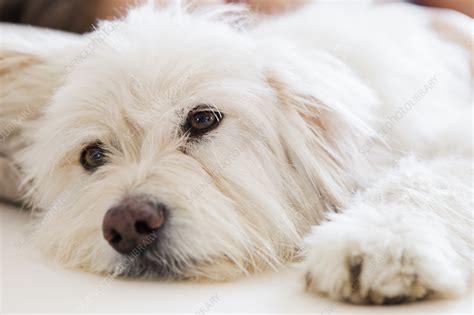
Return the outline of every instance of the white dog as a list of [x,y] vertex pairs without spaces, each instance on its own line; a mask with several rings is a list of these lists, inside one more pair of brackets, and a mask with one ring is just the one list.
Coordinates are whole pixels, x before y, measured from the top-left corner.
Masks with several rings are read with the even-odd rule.
[[[32,235],[40,248],[66,266],[102,273],[220,280],[279,267],[303,257],[307,289],[356,303],[387,303],[416,300],[429,296],[450,296],[463,292],[470,281],[473,250],[472,145],[472,113],[469,54],[468,19],[441,14],[429,15],[415,8],[395,5],[344,9],[337,7],[312,6],[288,15],[245,26],[239,8],[224,6],[187,13],[175,6],[161,10],[150,4],[132,10],[124,20],[103,22],[97,31],[85,37],[43,32],[24,37],[18,29],[4,26],[0,68],[2,82],[0,116],[3,153],[20,166],[27,198],[40,215]],[[432,28],[453,29],[451,33],[435,33]]]

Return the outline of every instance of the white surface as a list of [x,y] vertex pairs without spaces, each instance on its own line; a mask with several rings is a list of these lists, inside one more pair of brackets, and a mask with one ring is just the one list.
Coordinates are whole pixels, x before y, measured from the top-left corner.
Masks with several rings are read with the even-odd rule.
[[[173,312],[203,314],[239,312],[298,313],[308,312],[327,315],[343,313],[376,314],[473,314],[473,307],[470,293],[459,299],[439,301],[428,301],[406,305],[378,307],[368,306],[356,306],[340,303],[307,293],[303,289],[302,275],[296,270],[291,270],[254,276],[227,283],[186,283],[115,279],[72,270],[66,270],[56,265],[29,245],[25,232],[29,220],[28,214],[12,207],[0,204],[1,232],[1,302],[0,313],[27,312],[136,312],[168,313]],[[198,313],[202,307],[204,312]]]

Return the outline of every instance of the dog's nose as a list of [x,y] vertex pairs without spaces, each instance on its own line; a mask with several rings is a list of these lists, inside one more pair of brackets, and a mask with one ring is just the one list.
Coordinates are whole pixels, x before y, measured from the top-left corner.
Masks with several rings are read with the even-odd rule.
[[138,254],[144,251],[157,240],[157,231],[165,223],[165,216],[166,206],[161,203],[156,203],[151,201],[145,197],[129,197],[116,206],[108,210],[103,221],[103,236],[116,251],[125,254],[129,254],[136,249]]

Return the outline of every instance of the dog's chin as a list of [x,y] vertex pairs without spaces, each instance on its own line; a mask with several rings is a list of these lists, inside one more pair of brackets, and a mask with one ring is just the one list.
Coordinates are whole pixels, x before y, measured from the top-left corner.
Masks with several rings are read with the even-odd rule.
[[188,258],[185,260],[176,258],[166,254],[154,247],[135,257],[128,255],[122,255],[118,265],[114,266],[112,272],[114,276],[129,278],[156,279],[157,280],[184,280],[207,281],[224,281],[234,279],[243,274],[242,270],[236,267],[225,255],[222,257],[215,257],[211,259],[198,259]]
[[146,253],[134,258],[125,257],[123,261],[131,259],[130,263],[125,263],[118,266],[115,270],[114,274],[121,277],[143,278],[156,279],[173,279],[178,280],[185,279],[184,274],[190,268],[189,263],[184,264],[176,260],[165,259],[160,257],[155,257],[148,253]]
[[[121,277],[164,280],[197,280],[201,281],[212,280],[224,280],[231,277],[220,277],[217,279],[215,274],[205,272],[215,270],[213,262],[205,262],[194,260],[180,261],[180,260],[168,257],[164,257],[161,255],[156,255],[151,251],[134,258],[124,257],[121,264],[115,268],[114,275]],[[124,260],[129,260],[129,263],[123,263]]]
[[[164,244],[166,240],[166,233],[160,233],[163,241],[150,245],[143,251],[136,250],[129,254],[121,254],[118,260],[118,264],[114,266],[113,274],[121,277],[142,278],[166,280],[184,280],[194,278],[198,278],[195,274],[204,263],[196,259],[188,257],[185,258],[181,255],[172,254],[174,252],[167,247],[171,244]],[[207,265],[211,262],[207,262]]]
[[158,243],[159,244],[152,244],[143,251],[137,250],[129,254],[121,254],[118,264],[114,267],[113,271],[114,275],[124,277],[144,278],[165,279],[183,279],[186,272],[192,270],[195,264],[192,259],[178,259],[172,256],[169,251],[162,244]]

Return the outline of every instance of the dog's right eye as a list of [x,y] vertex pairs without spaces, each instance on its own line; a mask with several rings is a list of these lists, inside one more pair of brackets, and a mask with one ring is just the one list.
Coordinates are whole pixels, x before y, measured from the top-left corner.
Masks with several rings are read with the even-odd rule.
[[91,172],[95,171],[98,168],[106,163],[106,157],[105,150],[98,144],[94,144],[87,147],[82,151],[81,155],[80,162],[84,169]]

